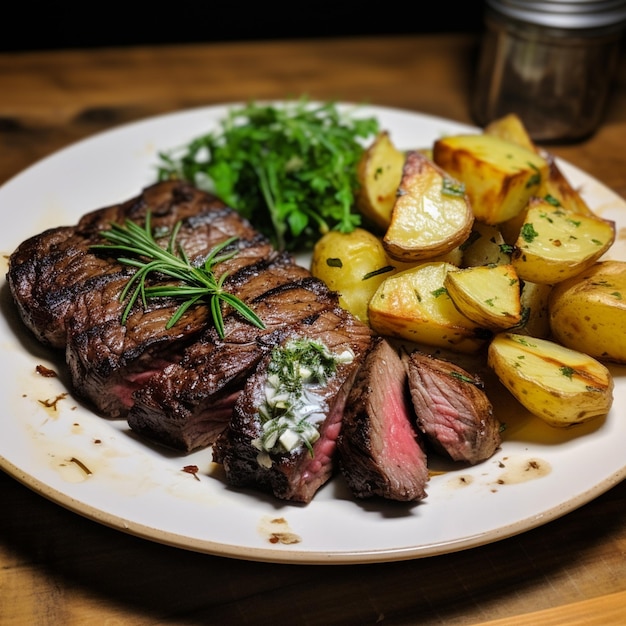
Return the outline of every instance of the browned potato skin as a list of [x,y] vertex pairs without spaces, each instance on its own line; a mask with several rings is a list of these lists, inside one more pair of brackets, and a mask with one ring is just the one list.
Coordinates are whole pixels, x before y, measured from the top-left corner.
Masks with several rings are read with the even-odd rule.
[[444,193],[444,180],[460,187],[460,183],[451,177],[420,151],[408,151],[406,158],[396,200],[392,212],[389,226],[383,238],[383,245],[389,257],[401,262],[416,262],[428,260],[445,255],[461,245],[470,234],[474,219],[469,200],[463,192],[459,194]]
[[456,307],[444,287],[445,274],[458,268],[448,263],[438,261],[421,263],[412,268],[391,275],[382,282],[372,297],[369,304],[369,322],[374,331],[385,336],[394,337],[458,352],[473,354],[483,346],[486,340],[484,329],[461,313]]
[[488,348],[488,364],[511,394],[532,413],[553,427],[568,428],[606,415],[610,410],[613,400],[614,381],[606,366],[587,354],[563,346],[553,341],[506,332],[495,335]]
[[448,272],[444,281],[444,286],[447,290],[450,297],[461,313],[482,327],[496,331],[511,328],[519,325],[522,320],[520,293],[520,282],[512,265],[508,264],[475,266]]
[[559,207],[557,208],[543,199],[534,197],[530,200],[525,216],[524,224],[515,243],[515,249],[511,261],[521,279],[544,284],[555,284],[578,274],[594,263],[610,248],[615,238],[615,222],[601,219],[595,216],[573,215]]
[[608,260],[597,262],[589,269],[572,278],[555,285],[551,291],[548,305],[550,326],[553,336],[565,346],[585,353],[600,360],[626,364],[626,261]]
[[577,214],[584,215],[590,217],[596,217],[596,215],[582,197],[578,190],[573,187],[557,165],[554,155],[544,153],[544,157],[547,161],[549,165],[549,176],[543,181],[538,194],[541,197],[549,196],[558,201],[560,205],[564,210]]

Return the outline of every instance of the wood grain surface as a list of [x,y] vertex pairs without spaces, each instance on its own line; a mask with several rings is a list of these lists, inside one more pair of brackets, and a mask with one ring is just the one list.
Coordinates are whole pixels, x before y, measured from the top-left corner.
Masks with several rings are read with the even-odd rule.
[[[190,624],[425,625],[626,624],[626,483],[620,484],[583,507],[535,530],[493,544],[442,556],[391,563],[363,565],[275,565],[215,557],[156,544],[95,523],[44,499],[8,475],[0,472],[0,625],[123,625]],[[150,115],[201,105],[306,94],[315,99],[336,99],[399,107],[471,123],[468,103],[478,42],[472,35],[423,35],[122,48],[0,54],[0,184],[36,161],[81,138]],[[626,55],[622,55],[613,93],[603,125],[591,139],[579,144],[548,147],[626,198]],[[8,220],[12,207],[0,207]]]

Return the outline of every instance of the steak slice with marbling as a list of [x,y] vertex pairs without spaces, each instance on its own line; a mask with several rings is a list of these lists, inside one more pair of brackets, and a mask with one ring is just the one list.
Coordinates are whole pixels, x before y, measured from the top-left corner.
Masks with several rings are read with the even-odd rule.
[[444,359],[436,358],[415,349],[408,357],[407,366],[409,386],[418,424],[432,448],[452,460],[474,464],[490,458],[501,444],[500,423],[494,416],[492,405],[483,388],[482,380],[459,366]]
[[341,471],[354,496],[363,499],[376,496],[391,500],[410,502],[419,501],[426,497],[426,488],[429,478],[426,455],[421,437],[415,425],[415,417],[409,393],[406,367],[402,357],[386,339],[377,336],[372,348],[365,358],[350,392],[337,445]]

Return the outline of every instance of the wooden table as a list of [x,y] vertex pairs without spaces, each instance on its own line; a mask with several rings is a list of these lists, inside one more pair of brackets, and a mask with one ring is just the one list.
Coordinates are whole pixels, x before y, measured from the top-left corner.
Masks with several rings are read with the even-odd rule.
[[[4,473],[0,473],[0,625],[43,624],[320,624],[599,624],[626,624],[626,483],[620,484],[587,505],[536,530],[486,546],[442,556],[385,564],[353,565],[278,565],[233,560],[175,549],[131,536],[88,520],[40,497]],[[400,107],[471,123],[468,105],[477,40],[473,35],[455,35],[217,44],[5,54],[0,54],[0,184],[40,158],[89,134],[146,116],[198,105],[306,94],[315,99],[339,99]],[[582,144],[549,148],[626,197],[626,57],[622,55],[616,86],[605,121],[596,135]]]

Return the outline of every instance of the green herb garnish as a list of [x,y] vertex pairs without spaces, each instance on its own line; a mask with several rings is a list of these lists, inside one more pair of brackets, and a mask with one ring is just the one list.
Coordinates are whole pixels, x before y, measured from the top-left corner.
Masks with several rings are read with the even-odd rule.
[[[191,306],[201,299],[208,299],[215,327],[220,337],[224,337],[224,324],[221,307],[223,301],[241,314],[245,319],[261,329],[265,327],[261,319],[238,298],[225,290],[223,284],[227,276],[226,271],[217,279],[213,270],[216,265],[236,256],[237,250],[219,254],[237,238],[229,238],[214,247],[202,265],[193,267],[181,246],[175,246],[175,241],[182,223],[178,222],[171,232],[166,248],[161,247],[155,239],[151,227],[151,214],[147,212],[144,228],[128,219],[123,225],[112,223],[110,229],[101,231],[100,235],[111,243],[91,246],[92,250],[100,250],[108,253],[114,251],[119,253],[117,259],[120,263],[137,268],[137,272],[129,279],[120,296],[122,302],[130,295],[122,316],[122,325],[126,321],[135,303],[141,298],[145,309],[149,298],[160,297],[184,298],[185,300],[166,324],[166,328],[171,328]],[[147,286],[146,281],[149,275],[156,273],[181,281],[177,284]],[[134,255],[128,257],[124,253]]]
[[459,380],[460,381],[476,385],[476,380],[466,375],[459,372],[453,371],[451,371],[450,374],[451,377]]
[[332,354],[326,345],[319,341],[308,338],[296,338],[288,341],[285,345],[274,348],[272,352],[264,394],[264,400],[259,404],[258,411],[262,426],[262,434],[252,442],[262,452],[290,451],[302,443],[313,455],[313,444],[319,437],[319,423],[325,419],[325,401],[315,390],[315,386],[324,383],[336,373],[338,364],[353,362],[354,354],[349,348],[339,354]]
[[361,223],[361,215],[353,208],[358,187],[357,165],[365,149],[361,142],[377,132],[379,124],[375,118],[353,118],[351,110],[340,109],[335,103],[312,104],[305,97],[294,102],[279,106],[251,103],[243,107],[231,109],[217,130],[197,138],[180,149],[160,154],[159,180],[182,178],[214,193],[253,222],[281,249],[299,250],[311,248],[320,235],[334,229],[349,233]]
[[521,236],[526,243],[530,243],[538,236],[538,232],[535,229],[532,223],[527,223],[522,226],[520,233]]
[[464,183],[445,177],[444,176],[442,183],[442,194],[445,195],[455,197],[463,197],[466,191]]
[[373,277],[378,276],[392,271],[396,268],[390,264],[386,266],[382,267],[372,271],[365,274],[361,280],[367,280]]

